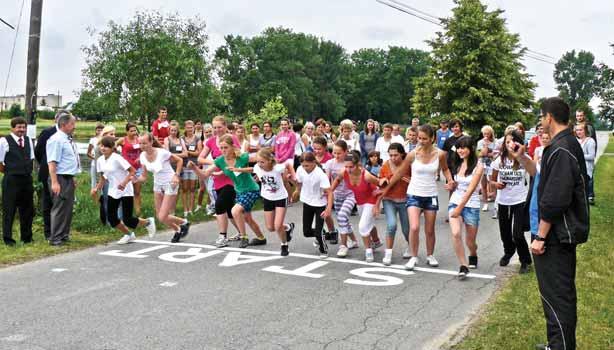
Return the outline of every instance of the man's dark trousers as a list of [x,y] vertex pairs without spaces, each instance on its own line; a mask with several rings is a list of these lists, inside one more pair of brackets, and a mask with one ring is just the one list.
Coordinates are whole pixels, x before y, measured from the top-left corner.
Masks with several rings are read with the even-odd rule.
[[33,203],[33,188],[32,177],[28,175],[15,174],[15,175],[6,174],[2,180],[2,184],[3,232],[3,238],[5,242],[13,242],[12,235],[12,229],[15,215],[17,211],[19,212],[21,241],[28,242],[32,242],[32,223],[34,214]]

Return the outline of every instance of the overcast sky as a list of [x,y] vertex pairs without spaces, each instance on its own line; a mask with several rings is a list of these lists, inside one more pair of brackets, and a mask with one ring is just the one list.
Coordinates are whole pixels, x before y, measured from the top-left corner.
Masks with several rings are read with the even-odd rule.
[[[183,16],[201,15],[208,25],[210,53],[222,44],[224,34],[252,36],[271,26],[283,26],[338,42],[350,52],[360,48],[386,47],[393,45],[428,50],[425,40],[432,38],[438,27],[370,0],[226,0],[222,1],[202,0],[169,1],[165,0],[45,0],[43,12],[39,83],[39,95],[61,92],[66,101],[75,99],[74,94],[81,87],[81,73],[84,63],[81,47],[93,43],[86,31],[87,26],[103,30],[110,20],[125,23],[139,10],[155,9],[165,12],[177,12]],[[505,10],[509,30],[520,34],[522,44],[533,50],[558,58],[567,51],[574,49],[591,51],[599,62],[614,66],[613,49],[607,45],[614,42],[614,1],[596,0],[539,0],[494,0],[485,2],[490,9],[499,8]],[[28,22],[31,2],[26,0],[24,7],[7,94],[23,94],[25,90]],[[557,94],[552,76],[554,65],[526,58],[527,70],[538,85],[536,97],[551,96]],[[3,95],[15,32],[0,23],[0,95]],[[440,17],[449,16],[454,3],[450,0],[402,0],[407,4]],[[1,0],[0,17],[16,26],[22,0]]]

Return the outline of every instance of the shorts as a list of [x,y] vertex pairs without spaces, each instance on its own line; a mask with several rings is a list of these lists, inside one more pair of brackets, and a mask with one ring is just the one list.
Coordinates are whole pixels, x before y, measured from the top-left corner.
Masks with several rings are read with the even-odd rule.
[[275,210],[275,208],[286,208],[287,206],[287,198],[282,199],[278,200],[269,200],[263,197],[262,199],[263,203],[264,211],[266,212]]
[[250,212],[253,206],[260,197],[260,192],[258,191],[245,191],[247,192],[237,193],[236,196],[236,201],[235,199],[236,204],[240,204],[243,208],[245,212]]
[[158,184],[154,183],[153,190],[153,192],[163,193],[165,195],[178,195],[179,185],[174,186],[169,183],[163,184]]
[[[479,226],[480,216],[480,209],[476,208],[464,207],[461,212],[461,217],[462,217],[465,224],[471,226],[477,227]],[[457,205],[452,203],[450,203],[448,207],[448,213],[458,206]]]
[[219,189],[215,190],[216,195],[215,206],[215,211],[216,215],[227,214],[228,218],[232,219],[232,215],[231,210],[234,205],[235,201],[236,193],[232,185],[225,185]]
[[412,195],[407,195],[406,207],[416,207],[420,208],[424,210],[433,211],[439,211],[438,198],[439,197],[435,196],[424,197]]
[[198,178],[196,174],[193,170],[188,169],[184,169],[183,171],[182,169],[181,178],[183,180],[197,180]]

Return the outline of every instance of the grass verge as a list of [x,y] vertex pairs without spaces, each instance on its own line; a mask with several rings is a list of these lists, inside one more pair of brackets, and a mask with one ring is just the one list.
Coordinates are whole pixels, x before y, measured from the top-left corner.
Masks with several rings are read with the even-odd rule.
[[[595,186],[597,205],[591,208],[591,228],[588,242],[578,247],[576,283],[578,294],[578,311],[577,348],[594,350],[605,349],[614,349],[614,313],[611,308],[614,303],[614,271],[611,264],[614,259],[614,186],[614,157],[604,155],[598,162],[595,177],[596,181]],[[522,350],[533,349],[535,344],[547,342],[545,323],[535,275],[531,273],[526,275],[517,275],[510,278],[500,289],[461,342],[450,347],[456,350],[504,349],[511,350]],[[606,152],[614,152],[614,138],[610,137]]]

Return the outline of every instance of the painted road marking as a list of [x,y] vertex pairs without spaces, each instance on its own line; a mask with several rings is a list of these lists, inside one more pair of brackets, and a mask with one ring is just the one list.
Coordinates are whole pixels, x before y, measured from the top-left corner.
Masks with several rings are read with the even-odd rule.
[[52,271],[50,272],[58,273],[63,272],[68,270],[65,268],[54,268],[50,270]]
[[[167,242],[144,240],[135,240],[134,243],[151,244],[156,246],[139,250],[134,252],[124,253],[120,250],[115,250],[98,253],[103,255],[139,258],[143,258],[148,257],[144,253],[174,246],[209,249],[215,251],[221,251],[245,253],[265,254],[274,256],[267,259],[260,258],[243,254],[235,255],[228,255],[220,266],[232,266],[246,263],[255,262],[254,259],[261,261],[283,259],[279,254],[279,251],[260,250],[256,249],[230,247],[218,248],[212,245],[189,243],[176,243],[170,244]],[[404,265],[395,264],[388,266],[378,262],[369,263],[365,261],[345,258],[336,258],[332,257],[324,258],[314,255],[299,253],[290,253],[289,256],[326,262],[334,262],[372,267],[380,267],[388,269],[394,269],[406,271]],[[415,267],[414,271],[457,276],[458,271],[440,269],[436,268]],[[486,279],[494,279],[496,275],[471,273],[467,277]],[[274,272],[284,273],[279,271],[284,268],[277,266],[272,266]],[[177,252],[176,255],[185,255],[190,253],[182,252]],[[196,260],[202,259],[203,257],[193,259]],[[220,253],[216,253],[207,256],[215,255]],[[298,274],[303,273],[300,270]],[[309,273],[306,269],[304,272]],[[273,272],[269,270],[264,271]],[[208,254],[196,252],[202,254]]]
[[159,284],[160,286],[165,287],[173,287],[177,285],[179,283],[177,282],[166,281],[164,282]]

